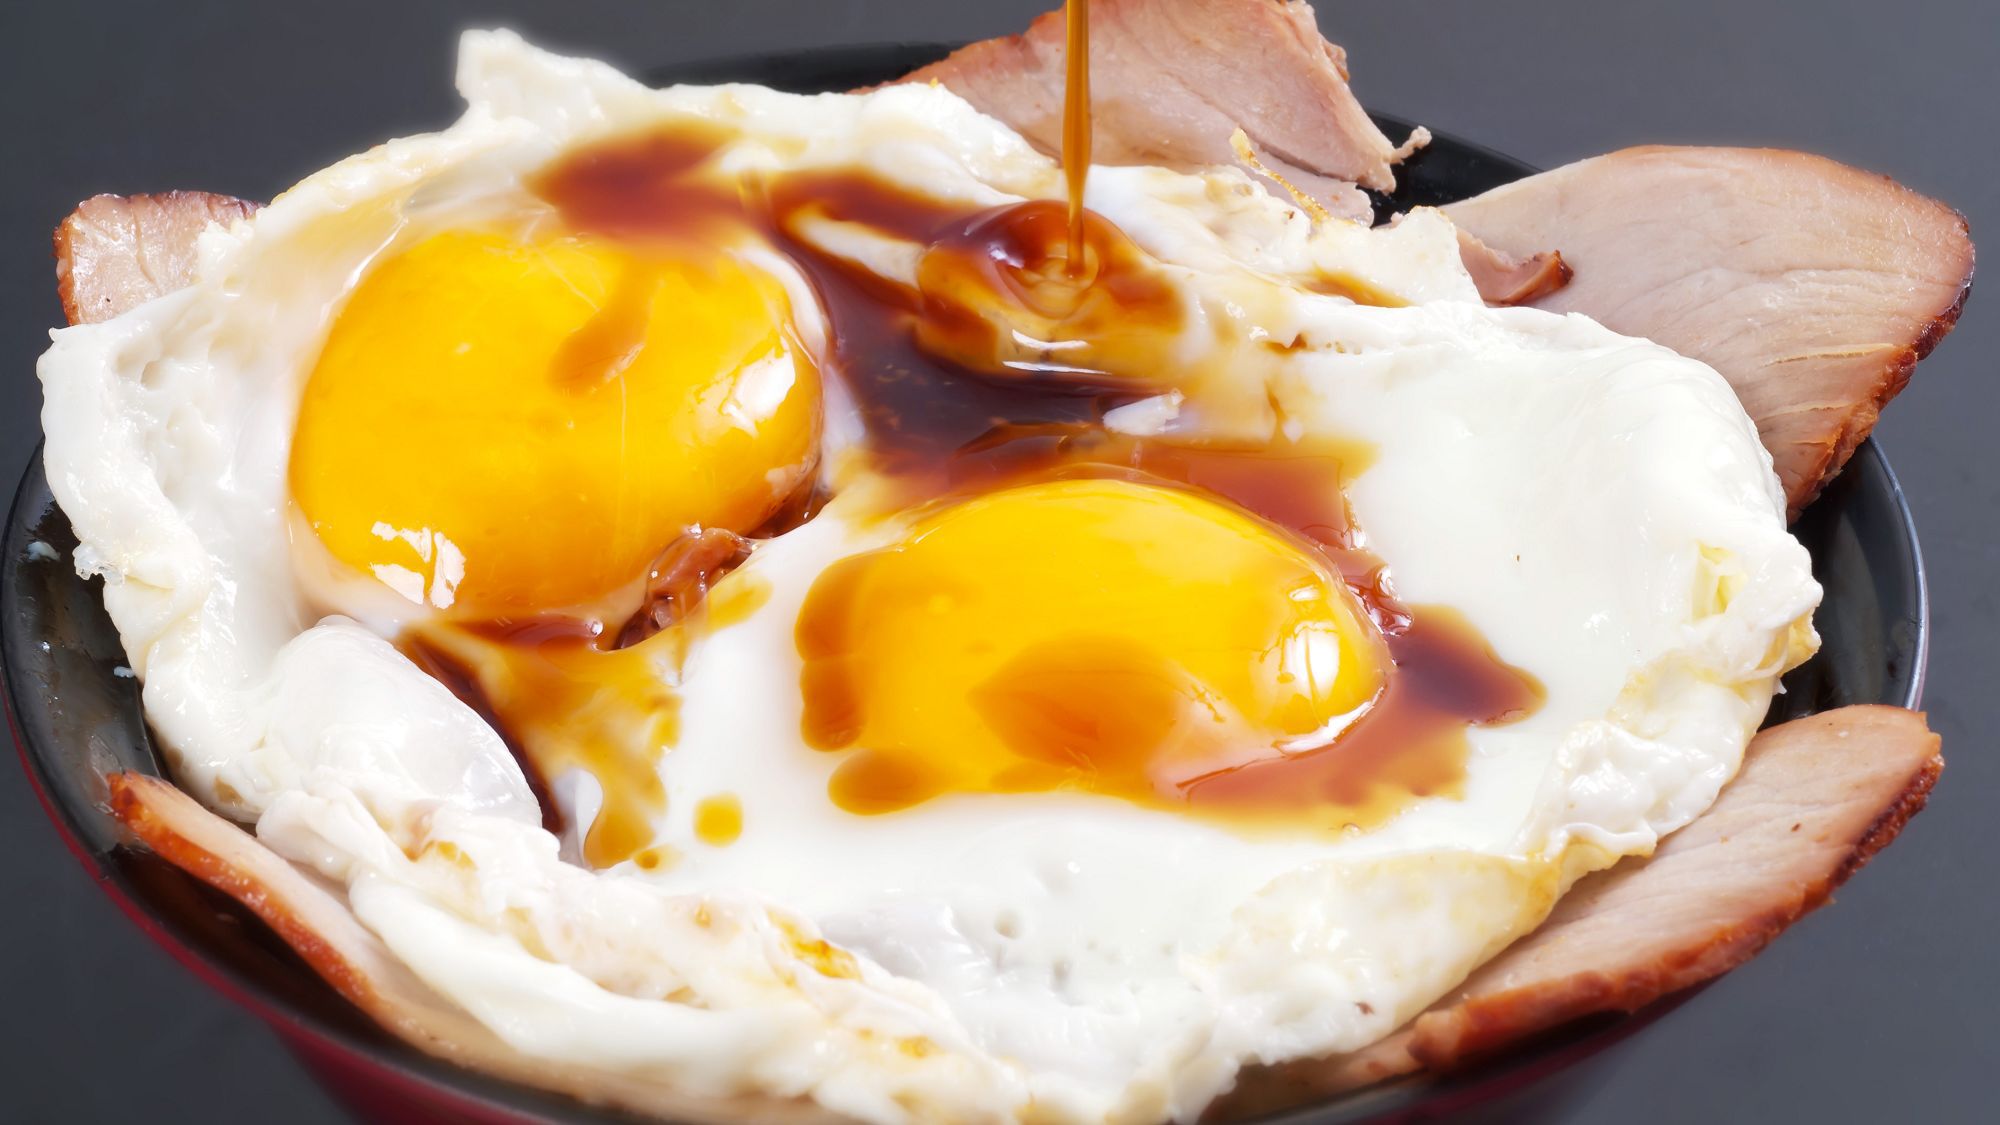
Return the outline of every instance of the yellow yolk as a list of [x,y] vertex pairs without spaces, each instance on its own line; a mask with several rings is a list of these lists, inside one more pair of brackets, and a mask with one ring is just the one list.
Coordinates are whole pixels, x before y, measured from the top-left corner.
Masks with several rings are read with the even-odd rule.
[[461,231],[432,236],[376,266],[357,286],[336,321],[303,395],[290,464],[291,495],[332,555],[420,603],[486,616],[584,605],[637,582],[658,554],[691,524],[749,531],[768,517],[813,469],[820,415],[818,374],[788,334],[789,306],[778,282],[722,256],[700,261],[664,258],[594,237]]
[[812,587],[798,621],[806,741],[821,749],[851,751],[830,782],[833,800],[853,812],[885,812],[947,793],[1081,788],[1145,802],[1175,801],[1183,784],[1305,742],[1319,745],[1385,683],[1386,649],[1341,579],[1284,533],[1235,508],[1175,488],[1095,478],[1023,485],[959,504],[925,519],[897,546],[848,559],[828,570]]

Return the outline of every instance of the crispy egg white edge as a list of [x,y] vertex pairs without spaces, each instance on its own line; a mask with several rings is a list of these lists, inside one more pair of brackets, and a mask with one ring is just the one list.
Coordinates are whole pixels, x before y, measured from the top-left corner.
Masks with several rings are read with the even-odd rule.
[[[1149,1089],[1048,1088],[978,1050],[937,996],[862,959],[859,981],[802,971],[796,948],[762,899],[676,895],[621,872],[592,874],[560,864],[517,767],[492,732],[372,633],[338,618],[315,624],[287,577],[283,451],[298,385],[338,294],[397,233],[406,207],[436,207],[543,162],[569,143],[673,112],[697,112],[792,140],[806,162],[839,156],[813,113],[842,114],[847,134],[915,180],[960,186],[972,200],[1055,193],[1055,169],[1011,133],[942,91],[910,86],[860,99],[791,97],[749,87],[651,92],[601,64],[542,55],[504,32],[468,35],[460,82],[472,109],[446,133],[394,142],[313,176],[250,221],[205,234],[199,283],[105,324],[60,330],[42,364],[50,480],[79,533],[78,569],[107,578],[106,598],[182,782],[212,806],[259,822],[265,841],[348,887],[357,913],[424,977],[522,1050],[587,1066],[645,1073],[699,1092],[752,1088],[811,1095],[843,1113],[894,1120],[916,1104],[940,1111],[1005,1112],[1034,1091],[1038,1106],[1076,1114],[1191,1114],[1228,1083],[1238,1062],[1327,1047],[1303,1012],[1293,1040],[1193,1052]],[[1485,938],[1409,971],[1416,985],[1369,1035],[1383,1033],[1541,915],[1562,883],[1696,816],[1731,774],[1780,667],[1810,646],[1796,631],[1817,597],[1798,545],[1786,535],[1769,461],[1726,386],[1711,371],[1654,348],[1659,379],[1685,385],[1736,433],[1633,432],[1672,451],[1675,438],[1702,437],[1725,452],[1699,467],[1718,504],[1646,515],[1645,535],[1720,535],[1719,558],[1746,567],[1744,595],[1660,649],[1646,675],[1622,686],[1601,725],[1560,745],[1507,856],[1402,855],[1305,869],[1274,884],[1207,968],[1213,987],[1244,999],[1246,1025],[1298,994],[1268,957],[1270,944],[1312,932],[1337,945],[1344,904],[1473,915]],[[1367,279],[1420,300],[1472,301],[1442,217],[1421,216],[1380,234],[1336,223],[1316,233],[1300,216],[1237,191],[1238,174],[1186,178],[1152,170],[1100,170],[1091,199],[1157,253],[1281,274],[1318,261],[1369,264]],[[1422,532],[1370,490],[1394,491],[1379,465],[1355,485],[1356,509],[1412,601],[1436,581],[1396,546]],[[1497,331],[1610,354],[1637,347],[1581,319],[1465,308],[1465,332]],[[1395,393],[1424,349],[1391,333],[1342,372],[1353,393],[1378,395],[1387,418],[1421,405]],[[1649,703],[1693,686],[1734,692],[1740,702],[1679,720]],[[651,1014],[679,986],[741,1006],[728,1012]],[[1228,221],[1194,231],[1172,193],[1229,200]],[[403,852],[397,842],[452,839],[473,866]],[[917,1058],[879,1047],[886,1037],[920,1037],[946,1049]],[[294,268],[287,247],[342,266],[333,278]],[[1324,375],[1294,396],[1302,413],[1323,399]],[[1361,329],[1417,319],[1344,313]],[[1526,857],[1588,855],[1555,871]],[[555,963],[528,954],[538,943],[561,948]],[[1395,254],[1367,254],[1393,237],[1404,244]],[[1441,862],[1464,871],[1406,875]],[[233,389],[250,405],[211,400]]]

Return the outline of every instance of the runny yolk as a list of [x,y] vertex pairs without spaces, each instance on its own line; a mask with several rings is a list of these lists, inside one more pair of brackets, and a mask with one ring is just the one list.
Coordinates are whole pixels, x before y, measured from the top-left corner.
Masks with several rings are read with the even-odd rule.
[[790,313],[783,289],[773,278],[719,255],[699,260],[656,254],[594,236],[463,230],[434,235],[381,262],[359,283],[335,322],[303,395],[290,461],[291,494],[318,537],[336,558],[420,603],[484,617],[585,605],[638,582],[655,556],[692,524],[748,532],[770,515],[806,477],[816,456],[820,411],[818,373],[789,335]]
[[1320,745],[1382,688],[1388,659],[1382,642],[1341,580],[1286,534],[1235,508],[1176,488],[1120,479],[1068,479],[1019,486],[966,501],[926,518],[899,544],[837,563],[812,586],[798,621],[806,741],[819,749],[852,751],[830,781],[835,804],[862,814],[892,811],[945,793],[1083,789],[1150,803],[1173,802],[1197,779],[1305,744]]

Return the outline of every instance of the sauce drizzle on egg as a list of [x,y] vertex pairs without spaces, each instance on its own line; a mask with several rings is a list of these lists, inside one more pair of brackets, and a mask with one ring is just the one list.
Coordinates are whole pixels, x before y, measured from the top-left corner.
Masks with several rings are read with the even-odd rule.
[[[1090,788],[1232,820],[1331,829],[1378,823],[1419,797],[1454,794],[1464,775],[1467,727],[1514,721],[1540,706],[1541,685],[1494,654],[1464,617],[1443,608],[1405,605],[1349,513],[1342,484],[1365,471],[1373,451],[1350,442],[1198,442],[1118,434],[1104,424],[1110,410],[1230,372],[1183,370],[1171,345],[1188,324],[1186,300],[1166,269],[1102,216],[1043,200],[982,209],[938,200],[849,168],[731,177],[711,159],[731,138],[711,124],[693,124],[603,142],[563,158],[531,183],[571,229],[648,248],[760,244],[781,252],[809,281],[830,330],[820,365],[862,423],[867,476],[887,484],[888,509],[928,511],[1039,482],[1098,478],[1186,492],[1248,513],[1351,593],[1388,656],[1379,693],[1328,739],[1295,741],[1141,792],[1105,787],[1093,762],[1035,763],[1010,773],[1015,788]],[[826,694],[841,678],[813,674],[804,681],[807,743],[851,756],[830,795],[853,812],[890,812],[938,795],[910,763],[850,742],[837,717],[867,703]],[[710,589],[705,571],[656,617],[591,624],[589,640],[485,636],[502,647],[611,649],[622,643],[685,651],[680,617]],[[797,503],[747,541],[680,543],[704,566],[741,561],[758,539],[810,518],[817,496]],[[555,729],[564,719],[537,698],[498,699],[488,682],[485,702],[519,744],[524,728]],[[864,264],[869,244],[916,247],[914,275],[897,281]],[[651,836],[631,825],[601,828],[617,841],[586,857],[596,866],[635,855]],[[576,342],[579,376],[617,364],[619,336]],[[830,570],[799,623],[802,650],[814,625],[812,603],[841,597]],[[647,826],[665,801],[658,800],[611,813]],[[1021,551],[1062,552],[1063,543],[1029,543]],[[530,753],[542,773],[565,763]]]

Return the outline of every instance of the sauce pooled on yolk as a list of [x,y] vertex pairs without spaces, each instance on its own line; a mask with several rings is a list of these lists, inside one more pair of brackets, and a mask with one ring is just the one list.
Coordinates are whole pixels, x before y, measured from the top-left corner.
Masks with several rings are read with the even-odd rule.
[[1185,788],[1207,775],[1282,753],[1302,740],[1316,747],[1382,689],[1387,661],[1381,640],[1340,578],[1285,534],[1240,510],[1174,487],[1114,479],[1072,479],[1022,485],[953,505],[926,518],[899,545],[845,560],[815,582],[798,620],[806,742],[823,750],[853,749],[830,784],[834,802],[854,812],[887,812],[944,793],[1083,789],[1152,804],[1181,802]]
[[[1072,790],[1225,821],[1244,829],[1365,830],[1423,798],[1460,795],[1473,728],[1514,722],[1542,705],[1542,685],[1499,657],[1467,619],[1444,606],[1403,604],[1348,510],[1343,482],[1366,469],[1372,450],[1334,439],[1277,439],[1270,395],[1240,365],[1291,348],[1248,333],[1187,337],[1208,321],[1173,273],[1102,217],[1082,211],[1079,254],[1060,204],[1036,199],[989,208],[942,200],[853,167],[725,175],[714,160],[734,135],[707,123],[682,122],[569,152],[530,183],[573,235],[533,243],[472,236],[466,262],[512,261],[499,280],[455,262],[350,307],[335,335],[354,334],[340,365],[331,345],[314,382],[356,379],[343,428],[303,418],[294,486],[311,464],[308,428],[376,489],[350,491],[348,562],[432,588],[443,576],[398,528],[453,530],[440,503],[392,524],[376,499],[410,476],[428,497],[432,434],[423,420],[376,408],[370,393],[410,396],[394,336],[435,333],[409,310],[479,322],[464,294],[503,293],[497,334],[507,338],[544,306],[569,311],[529,349],[506,345],[508,378],[567,410],[610,377],[630,390],[665,364],[668,407],[581,444],[621,452],[610,479],[650,488],[621,519],[656,515],[646,549],[603,561],[612,532],[575,522],[581,511],[540,465],[526,424],[460,426],[455,440],[495,464],[448,514],[515,514],[496,479],[546,504],[551,526],[487,539],[510,579],[463,620],[419,622],[405,646],[504,733],[545,788],[580,770],[611,795],[582,842],[588,865],[662,864],[745,830],[720,793],[674,793],[697,804],[693,840],[655,840],[669,797],[657,767],[675,746],[681,670],[702,637],[751,615],[771,589],[750,561],[755,541],[812,518],[822,494],[803,488],[819,437],[819,375],[788,347],[783,295],[768,278],[727,264],[696,271],[722,247],[757,242],[788,261],[815,293],[829,386],[857,429],[827,482],[854,519],[912,520],[895,545],[838,561],[817,577],[795,622],[805,743],[837,753],[827,796],[852,813],[889,813],[945,794]],[[733,451],[684,436],[725,411],[708,392],[760,358],[794,365],[782,399]],[[1105,425],[1112,409],[1175,390],[1230,437],[1128,437]],[[882,275],[840,250],[859,233],[906,244],[914,273]],[[578,599],[623,575],[636,596],[650,561],[643,610],[621,621]],[[461,387],[433,412],[521,410]],[[561,566],[600,572],[555,593],[534,586]],[[473,324],[424,349],[450,362]],[[550,264],[571,253],[589,259],[585,282]],[[329,514],[300,501],[331,546]],[[407,461],[384,473],[371,458],[385,449]],[[359,454],[333,447],[348,432],[363,434]],[[393,343],[363,349],[360,323]]]
[[372,268],[341,310],[304,392],[290,462],[291,495],[323,544],[340,562],[379,579],[413,601],[472,615],[491,616],[590,605],[636,585],[662,550],[694,524],[747,532],[767,518],[807,479],[815,463],[820,423],[819,381],[811,360],[789,336],[790,308],[780,283],[719,253],[692,258],[589,235],[468,230],[429,236]]

